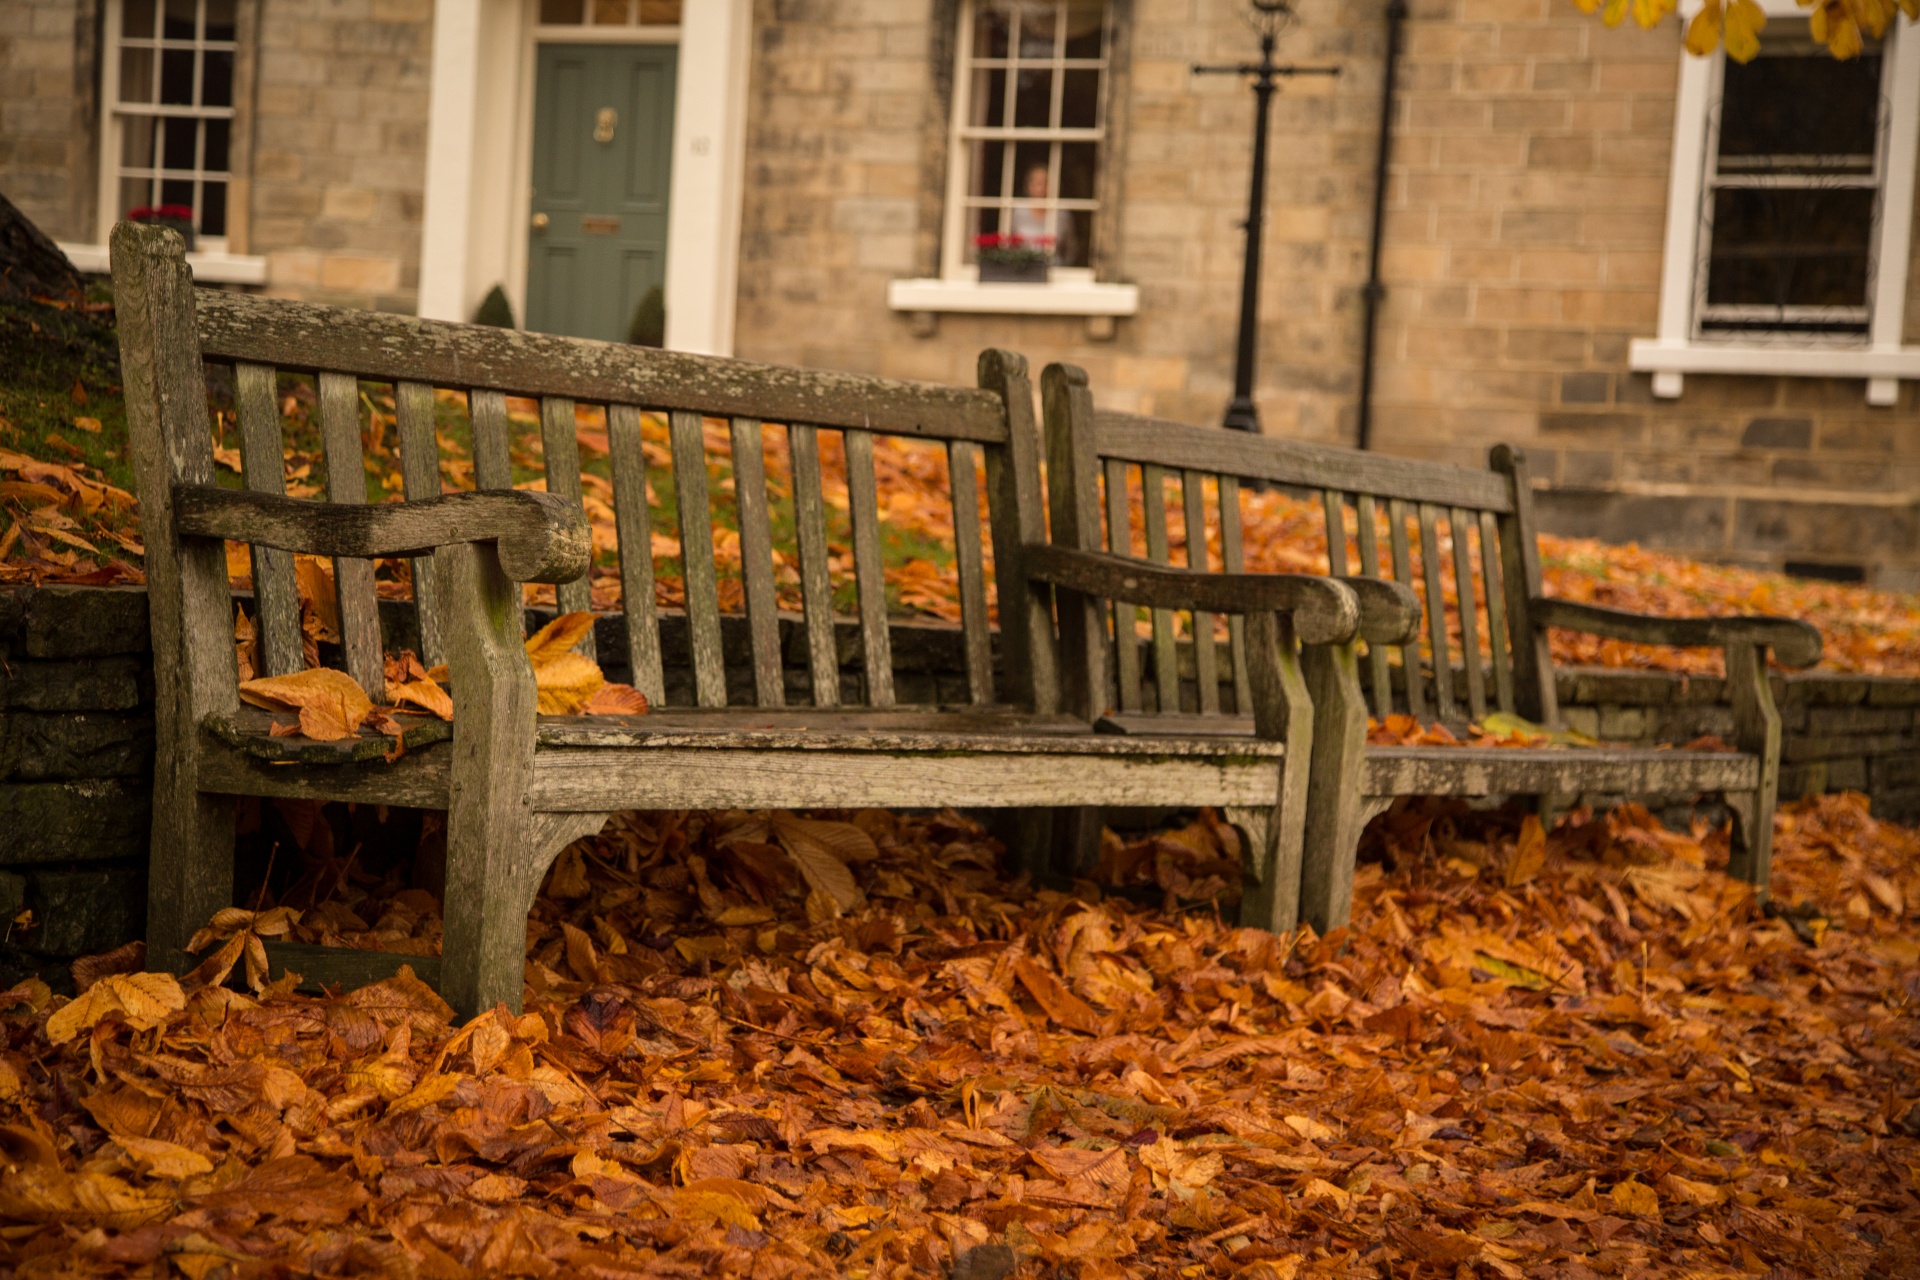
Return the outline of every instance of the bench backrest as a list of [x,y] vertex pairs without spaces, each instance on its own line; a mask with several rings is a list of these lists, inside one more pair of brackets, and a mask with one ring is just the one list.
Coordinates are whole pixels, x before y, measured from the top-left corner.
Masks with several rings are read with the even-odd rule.
[[[1330,574],[1392,578],[1416,591],[1425,610],[1421,645],[1370,647],[1362,675],[1375,716],[1403,710],[1421,718],[1456,722],[1502,710],[1544,721],[1556,719],[1553,676],[1543,634],[1528,618],[1527,600],[1540,594],[1540,575],[1524,456],[1507,446],[1497,446],[1485,471],[1385,456],[1112,412],[1072,411],[1068,398],[1047,399],[1048,460],[1058,529],[1061,475],[1100,489],[1103,538],[1114,553],[1130,554],[1137,544],[1131,493],[1138,493],[1146,558],[1167,563],[1169,481],[1176,481],[1184,529],[1217,529],[1221,563],[1208,565],[1207,537],[1187,535],[1190,567],[1240,571],[1246,561],[1240,497],[1243,486],[1275,486],[1313,496],[1322,506]],[[1155,698],[1163,708],[1180,694],[1174,619],[1160,612],[1153,615],[1150,657]],[[1200,710],[1217,701],[1212,619],[1202,617],[1191,625]],[[1114,662],[1119,706],[1133,710],[1143,703],[1142,674],[1137,644],[1121,643]],[[1238,630],[1231,639],[1235,687],[1245,687]]]
[[[957,388],[817,371],[187,288],[174,276],[185,268],[152,248],[137,270],[150,288],[122,339],[137,366],[142,347],[177,386],[203,389],[206,365],[231,367],[244,482],[253,491],[282,494],[286,483],[280,374],[304,374],[317,388],[317,418],[331,503],[366,502],[363,383],[381,383],[391,396],[405,498],[437,497],[442,491],[441,444],[436,435],[435,392],[450,389],[465,396],[476,488],[512,488],[515,459],[510,457],[509,397],[537,400],[545,489],[580,506],[585,501],[575,406],[603,408],[631,680],[658,706],[665,695],[642,415],[664,417],[676,503],[695,703],[705,708],[728,702],[705,418],[726,421],[755,702],[763,708],[784,705],[773,525],[762,449],[770,429],[784,435],[791,470],[793,541],[803,608],[813,706],[842,703],[820,448],[823,432],[842,437],[864,704],[884,708],[895,702],[874,456],[875,436],[909,437],[945,446],[969,702],[1051,709],[1046,664],[1026,660],[1027,637],[1046,621],[1026,592],[1006,592],[1001,605],[1008,689],[994,688],[979,468],[985,461],[996,577],[1014,582],[1020,544],[1044,538],[1032,396],[1022,358],[1005,352],[983,353],[979,388]],[[204,391],[192,405],[129,406],[136,456],[166,458],[166,483],[211,484],[210,423]],[[298,671],[303,663],[295,564],[288,553],[255,547],[253,569],[264,674]],[[344,668],[383,701],[382,655],[373,562],[342,560],[335,567]],[[425,661],[442,659],[433,560],[425,556],[412,564],[412,596]],[[169,590],[177,547],[164,521],[147,548],[154,590]],[[585,578],[556,588],[561,611],[590,608],[590,583]],[[154,507],[159,476],[151,464],[140,476],[143,503]],[[116,261],[116,285],[136,266]]]

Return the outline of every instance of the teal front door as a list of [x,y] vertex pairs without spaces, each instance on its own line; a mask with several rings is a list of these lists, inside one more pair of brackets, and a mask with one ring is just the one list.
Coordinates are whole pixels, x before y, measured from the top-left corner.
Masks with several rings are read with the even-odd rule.
[[659,45],[542,45],[538,48],[527,314],[529,330],[618,341],[627,341],[636,310],[652,288],[663,287],[677,48]]

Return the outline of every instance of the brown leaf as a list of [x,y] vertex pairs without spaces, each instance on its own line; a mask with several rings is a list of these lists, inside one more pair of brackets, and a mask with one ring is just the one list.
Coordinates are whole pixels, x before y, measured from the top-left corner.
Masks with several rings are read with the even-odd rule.
[[776,811],[771,816],[772,829],[813,892],[825,895],[839,912],[852,910],[865,900],[839,849],[856,840],[871,848],[871,839],[850,824],[826,823],[799,819],[783,811]]
[[319,741],[330,741],[354,736],[374,708],[362,687],[345,673],[328,668],[314,668],[294,674],[262,678],[241,683],[239,691],[243,701],[268,709],[298,709],[302,734]]
[[1014,961],[1014,973],[1022,985],[1053,1021],[1072,1029],[1098,1035],[1102,1032],[1100,1019],[1093,1009],[1076,995],[1054,975],[1024,956]]

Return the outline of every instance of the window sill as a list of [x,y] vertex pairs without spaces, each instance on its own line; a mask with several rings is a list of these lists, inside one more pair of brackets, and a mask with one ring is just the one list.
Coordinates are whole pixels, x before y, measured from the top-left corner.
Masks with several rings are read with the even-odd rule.
[[[267,275],[267,259],[261,256],[195,252],[186,254],[186,260],[196,281],[210,283],[249,284],[256,285],[265,284]],[[107,245],[74,244],[61,242],[58,246],[76,270],[84,274],[107,274],[110,269],[110,254]]]
[[1867,403],[1880,407],[1897,404],[1900,380],[1920,380],[1920,347],[1823,346],[1812,343],[1797,345],[1753,343],[1672,343],[1651,339],[1636,339],[1630,344],[1629,365],[1633,371],[1653,373],[1653,395],[1664,399],[1681,396],[1686,373],[1865,379]]
[[895,311],[937,313],[943,312],[1103,317],[1133,316],[1138,311],[1139,291],[1136,285],[1057,280],[1045,284],[981,283],[976,281],[923,278],[893,280],[888,287],[888,305]]

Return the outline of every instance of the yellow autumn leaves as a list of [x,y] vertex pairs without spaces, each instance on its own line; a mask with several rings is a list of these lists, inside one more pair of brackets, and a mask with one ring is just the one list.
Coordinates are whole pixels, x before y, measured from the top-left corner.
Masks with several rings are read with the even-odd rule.
[[[596,661],[575,650],[593,628],[593,614],[583,610],[558,617],[526,640],[526,649],[534,671],[540,714],[639,714],[649,710],[645,696],[629,686],[608,682]],[[297,673],[242,681],[239,688],[242,701],[271,711],[296,710],[299,734],[317,741],[333,741],[354,736],[371,717],[382,731],[398,734],[398,729],[349,674],[317,666]],[[443,685],[449,675],[444,665],[427,671],[411,653],[387,658],[385,700],[395,708],[406,705],[451,721],[454,711],[452,700]]]
[[[1811,37],[1842,61],[1861,53],[1865,38],[1881,38],[1899,11],[1912,20],[1920,20],[1920,0],[1798,0],[1801,7],[1808,10]],[[1705,0],[1701,8],[1688,23],[1685,47],[1695,55],[1705,56],[1724,42],[1729,57],[1744,64],[1759,53],[1759,34],[1766,24],[1766,15],[1757,0]],[[1585,13],[1599,12],[1607,26],[1618,26],[1630,13],[1638,26],[1650,30],[1676,9],[1677,0],[1574,0]]]

